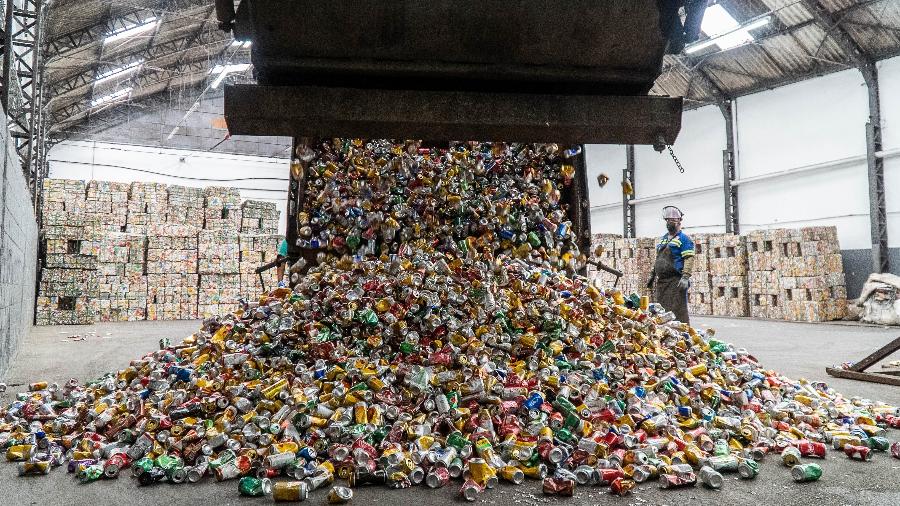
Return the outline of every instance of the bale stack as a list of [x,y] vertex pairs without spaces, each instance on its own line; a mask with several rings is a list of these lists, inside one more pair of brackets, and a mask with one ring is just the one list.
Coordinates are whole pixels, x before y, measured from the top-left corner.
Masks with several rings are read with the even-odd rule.
[[148,234],[148,226],[164,222],[168,209],[168,198],[167,185],[155,183],[133,182],[131,188],[128,203],[126,232],[138,234]]
[[92,305],[92,300],[97,296],[97,271],[80,269],[42,269],[37,300],[36,325],[66,325],[91,324],[97,321],[96,313]]
[[246,200],[242,206],[242,218],[240,231],[243,233],[262,234],[273,234],[277,233],[278,225],[280,214],[274,202],[269,202],[254,200]]
[[[256,299],[263,291],[263,287],[260,283],[259,276],[254,272],[257,268],[275,260],[277,256],[277,248],[283,239],[281,235],[267,234],[242,234],[239,240],[240,244],[239,265],[241,294],[250,299]],[[266,289],[272,289],[278,282],[276,271],[274,268],[262,273]]]
[[124,232],[126,228],[128,205],[131,185],[127,183],[100,181],[92,181],[87,184],[85,212],[87,216],[97,217],[99,230],[113,232]]
[[784,319],[795,321],[817,322],[841,319],[847,315],[847,295],[840,248],[835,227],[808,227],[803,229],[785,231],[785,237],[774,246],[780,255],[777,268],[780,285]]
[[747,267],[747,252],[744,237],[731,234],[715,234],[709,236],[708,255],[709,259],[710,285],[712,292],[712,314],[719,316],[743,317],[749,315]]
[[145,261],[146,235],[108,232],[102,235],[97,242],[98,251],[97,258],[98,286],[98,297],[92,302],[99,321],[134,321],[146,319],[148,285],[145,273]]
[[43,183],[43,199],[42,218],[44,262],[36,302],[36,324],[41,325],[89,324],[96,321],[89,302],[96,294],[96,253],[93,242],[97,232],[97,222],[95,218],[88,219],[86,213],[86,187],[83,181],[46,179]]
[[790,235],[791,231],[782,229],[752,231],[746,235],[748,262],[748,287],[750,302],[750,316],[757,318],[783,319],[783,304],[784,300],[781,296],[781,283],[779,279],[784,240]]
[[229,230],[240,231],[242,219],[241,204],[241,199],[239,191],[233,188],[211,186],[204,189],[204,228],[208,230],[214,230],[225,229]]
[[198,290],[199,283],[197,274],[198,262],[198,229],[192,225],[159,224],[149,227],[147,237],[147,275],[148,289],[147,320],[169,320],[192,319],[197,318]]
[[198,227],[202,227],[204,216],[204,190],[200,188],[187,187],[178,185],[170,185],[168,188],[168,207],[165,221],[168,223],[192,225]]
[[621,291],[626,295],[634,293],[643,294],[648,294],[649,290],[645,288],[655,261],[656,250],[655,252],[656,238],[626,238],[615,241],[616,256],[618,260],[616,268],[624,273],[619,285]]
[[712,315],[712,294],[711,275],[709,267],[709,258],[708,254],[709,248],[710,234],[695,234],[690,236],[694,243],[695,259],[692,274],[690,279],[691,285],[688,295],[689,302],[688,305],[689,314],[694,315]]
[[200,285],[198,295],[198,315],[203,318],[234,311],[238,306],[238,300],[241,294],[240,273],[240,234],[235,230],[201,230],[198,236],[198,268]]

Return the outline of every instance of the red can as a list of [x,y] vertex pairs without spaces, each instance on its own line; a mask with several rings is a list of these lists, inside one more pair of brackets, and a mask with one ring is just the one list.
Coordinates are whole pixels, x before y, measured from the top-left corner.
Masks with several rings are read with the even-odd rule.
[[890,447],[890,454],[895,458],[900,459],[900,441],[896,442],[894,442]]
[[634,481],[619,477],[613,481],[610,485],[610,490],[612,494],[620,496],[625,496],[631,493],[632,489],[636,486]]
[[871,449],[866,446],[845,445],[844,450],[845,454],[852,460],[869,461],[872,459]]
[[802,456],[807,457],[825,458],[827,449],[825,444],[823,443],[806,440],[799,440],[795,444]]
[[600,485],[607,485],[611,484],[620,479],[624,478],[624,472],[620,469],[599,469]]

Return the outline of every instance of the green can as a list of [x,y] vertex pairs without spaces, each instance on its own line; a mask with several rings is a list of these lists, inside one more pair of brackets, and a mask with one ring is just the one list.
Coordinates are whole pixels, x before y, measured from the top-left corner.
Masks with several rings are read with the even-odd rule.
[[759,471],[759,464],[755,460],[749,459],[741,459],[738,465],[738,472],[741,478],[747,480],[754,479],[758,475]]
[[238,490],[241,496],[258,497],[266,495],[271,491],[271,482],[268,478],[260,479],[250,476],[243,476],[238,483]]
[[457,451],[461,451],[470,443],[468,439],[466,439],[460,431],[453,431],[448,435],[447,440],[447,444],[452,447],[456,449]]
[[890,443],[887,438],[878,436],[873,436],[863,441],[869,448],[875,451],[888,451],[890,447]]
[[795,482],[810,482],[819,480],[822,475],[822,470],[819,465],[810,463],[811,464],[799,464],[792,467],[791,474]]
[[730,448],[727,441],[720,439],[715,442],[714,453],[715,456],[726,456],[730,454]]
[[133,474],[136,476],[144,472],[149,472],[154,466],[154,460],[149,458],[145,457],[136,461],[132,464]]

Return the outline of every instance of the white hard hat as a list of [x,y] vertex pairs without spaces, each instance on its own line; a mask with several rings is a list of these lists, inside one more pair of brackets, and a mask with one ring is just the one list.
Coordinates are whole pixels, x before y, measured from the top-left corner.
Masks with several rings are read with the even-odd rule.
[[683,214],[680,209],[674,206],[667,206],[662,209],[662,216],[663,220],[675,219],[680,220],[683,218]]

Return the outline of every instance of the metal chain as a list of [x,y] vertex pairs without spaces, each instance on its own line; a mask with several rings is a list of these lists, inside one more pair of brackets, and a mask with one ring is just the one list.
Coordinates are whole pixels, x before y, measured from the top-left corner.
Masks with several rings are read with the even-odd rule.
[[685,170],[681,163],[674,152],[674,151],[671,145],[666,145],[667,148],[669,153],[676,165],[679,171],[683,174]]

